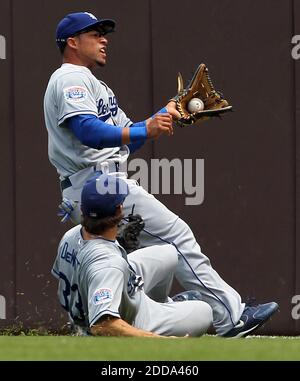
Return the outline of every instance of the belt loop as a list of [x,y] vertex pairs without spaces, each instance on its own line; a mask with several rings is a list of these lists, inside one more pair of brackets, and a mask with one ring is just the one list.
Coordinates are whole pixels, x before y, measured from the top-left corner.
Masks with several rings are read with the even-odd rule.
[[115,164],[116,173],[117,172],[119,172],[119,165],[120,163],[116,161]]

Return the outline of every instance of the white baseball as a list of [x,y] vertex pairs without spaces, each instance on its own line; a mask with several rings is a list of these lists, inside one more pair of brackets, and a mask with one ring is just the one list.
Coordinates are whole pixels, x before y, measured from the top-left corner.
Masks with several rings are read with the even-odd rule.
[[188,104],[187,109],[188,107],[188,111],[192,113],[202,111],[204,108],[204,104],[202,100],[198,98],[192,98]]

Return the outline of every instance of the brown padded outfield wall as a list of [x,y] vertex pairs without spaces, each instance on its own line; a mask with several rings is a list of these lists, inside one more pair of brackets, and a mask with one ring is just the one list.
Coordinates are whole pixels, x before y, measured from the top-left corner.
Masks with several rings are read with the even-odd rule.
[[[186,195],[156,195],[159,199],[190,224],[203,249],[220,275],[244,296],[255,296],[258,302],[277,301],[281,310],[259,333],[295,335],[300,333],[300,323],[292,314],[292,298],[300,292],[300,216],[300,163],[300,142],[299,138],[300,118],[300,60],[292,59],[292,37],[300,34],[300,1],[284,0],[190,0],[185,2],[184,11],[178,16],[178,9],[182,9],[182,1],[128,0],[113,0],[109,2],[80,1],[2,0],[0,7],[0,35],[6,38],[6,57],[0,60],[1,93],[0,97],[1,171],[0,195],[2,204],[0,287],[0,327],[61,328],[66,322],[66,317],[56,299],[56,282],[49,273],[61,235],[72,225],[60,224],[56,211],[60,198],[57,176],[47,157],[47,134],[44,124],[42,104],[44,91],[51,73],[60,65],[60,57],[54,41],[56,24],[65,14],[75,11],[89,11],[101,17],[116,19],[117,30],[110,38],[108,65],[94,74],[109,84],[115,92],[120,106],[134,121],[142,120],[162,107],[176,91],[176,76],[179,69],[187,81],[199,62],[207,64],[216,87],[221,89],[234,106],[235,112],[224,116],[222,120],[210,120],[197,127],[177,129],[173,138],[164,137],[154,142],[148,142],[133,158],[142,157],[149,163],[151,158],[155,158],[204,160],[204,200],[198,205],[185,205]],[[256,10],[255,2],[259,3],[260,13]],[[205,14],[199,23],[199,13]],[[176,283],[173,292],[181,288]]]

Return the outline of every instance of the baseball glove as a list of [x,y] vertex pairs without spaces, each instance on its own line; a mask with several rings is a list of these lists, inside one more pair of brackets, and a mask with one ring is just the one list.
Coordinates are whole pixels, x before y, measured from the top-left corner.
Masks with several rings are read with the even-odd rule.
[[140,248],[139,235],[143,228],[144,228],[145,224],[142,218],[139,214],[129,214],[127,220],[129,221],[125,224],[123,223],[120,225],[118,227],[117,239],[120,245],[125,249],[128,254]]
[[[201,63],[198,67],[188,85],[184,89],[183,79],[181,73],[178,73],[178,94],[170,100],[175,101],[177,109],[182,117],[176,122],[181,126],[189,125],[211,118],[209,117],[219,116],[225,112],[232,111],[232,107],[227,100],[224,99],[222,94],[215,90],[209,74],[208,69],[205,64]],[[189,103],[193,98],[197,98],[202,101],[204,106],[202,110],[193,112],[189,111]]]

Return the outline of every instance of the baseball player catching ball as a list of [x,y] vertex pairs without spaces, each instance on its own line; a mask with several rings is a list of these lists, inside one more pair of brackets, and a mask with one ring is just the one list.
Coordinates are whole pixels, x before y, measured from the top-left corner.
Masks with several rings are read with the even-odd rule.
[[[161,336],[199,336],[206,332],[212,323],[212,311],[210,306],[202,301],[168,302],[168,297],[178,260],[177,250],[171,245],[154,246],[140,249],[128,255],[116,239],[118,224],[123,217],[122,205],[128,194],[128,185],[122,177],[97,173],[85,185],[82,192],[82,227],[78,225],[67,232],[60,242],[57,256],[52,271],[59,281],[58,294],[61,305],[67,310],[72,322],[84,332],[104,336],[142,336],[146,337]],[[147,296],[146,293],[155,294],[160,303],[156,302]],[[106,180],[116,192],[110,193],[105,184]],[[75,254],[70,251],[74,246],[78,248]]]
[[[50,162],[55,166],[59,175],[66,213],[70,215],[74,223],[80,223],[80,203],[82,189],[87,180],[93,176],[95,171],[106,173],[116,173],[126,181],[130,192],[124,202],[124,214],[129,215],[133,210],[144,218],[145,228],[140,237],[142,248],[154,245],[171,244],[175,247],[178,255],[178,262],[175,273],[176,278],[185,289],[199,291],[203,300],[211,306],[213,313],[213,325],[217,334],[226,337],[240,337],[245,336],[263,324],[278,309],[278,305],[274,302],[253,306],[249,306],[242,302],[239,294],[221,278],[211,265],[209,260],[202,252],[190,228],[186,223],[133,180],[127,179],[127,174],[122,171],[122,164],[127,160],[129,153],[139,148],[149,139],[157,138],[163,134],[173,135],[172,121],[180,118],[175,101],[171,101],[161,110],[153,116],[141,122],[133,123],[119,107],[113,91],[103,82],[98,80],[90,71],[95,68],[104,66],[106,62],[109,33],[115,30],[115,21],[108,19],[98,19],[90,12],[80,12],[67,15],[59,22],[56,32],[56,41],[62,55],[63,63],[51,76],[44,98],[45,121],[49,137],[49,145],[48,149]],[[168,266],[169,257],[161,250],[156,254]]]

